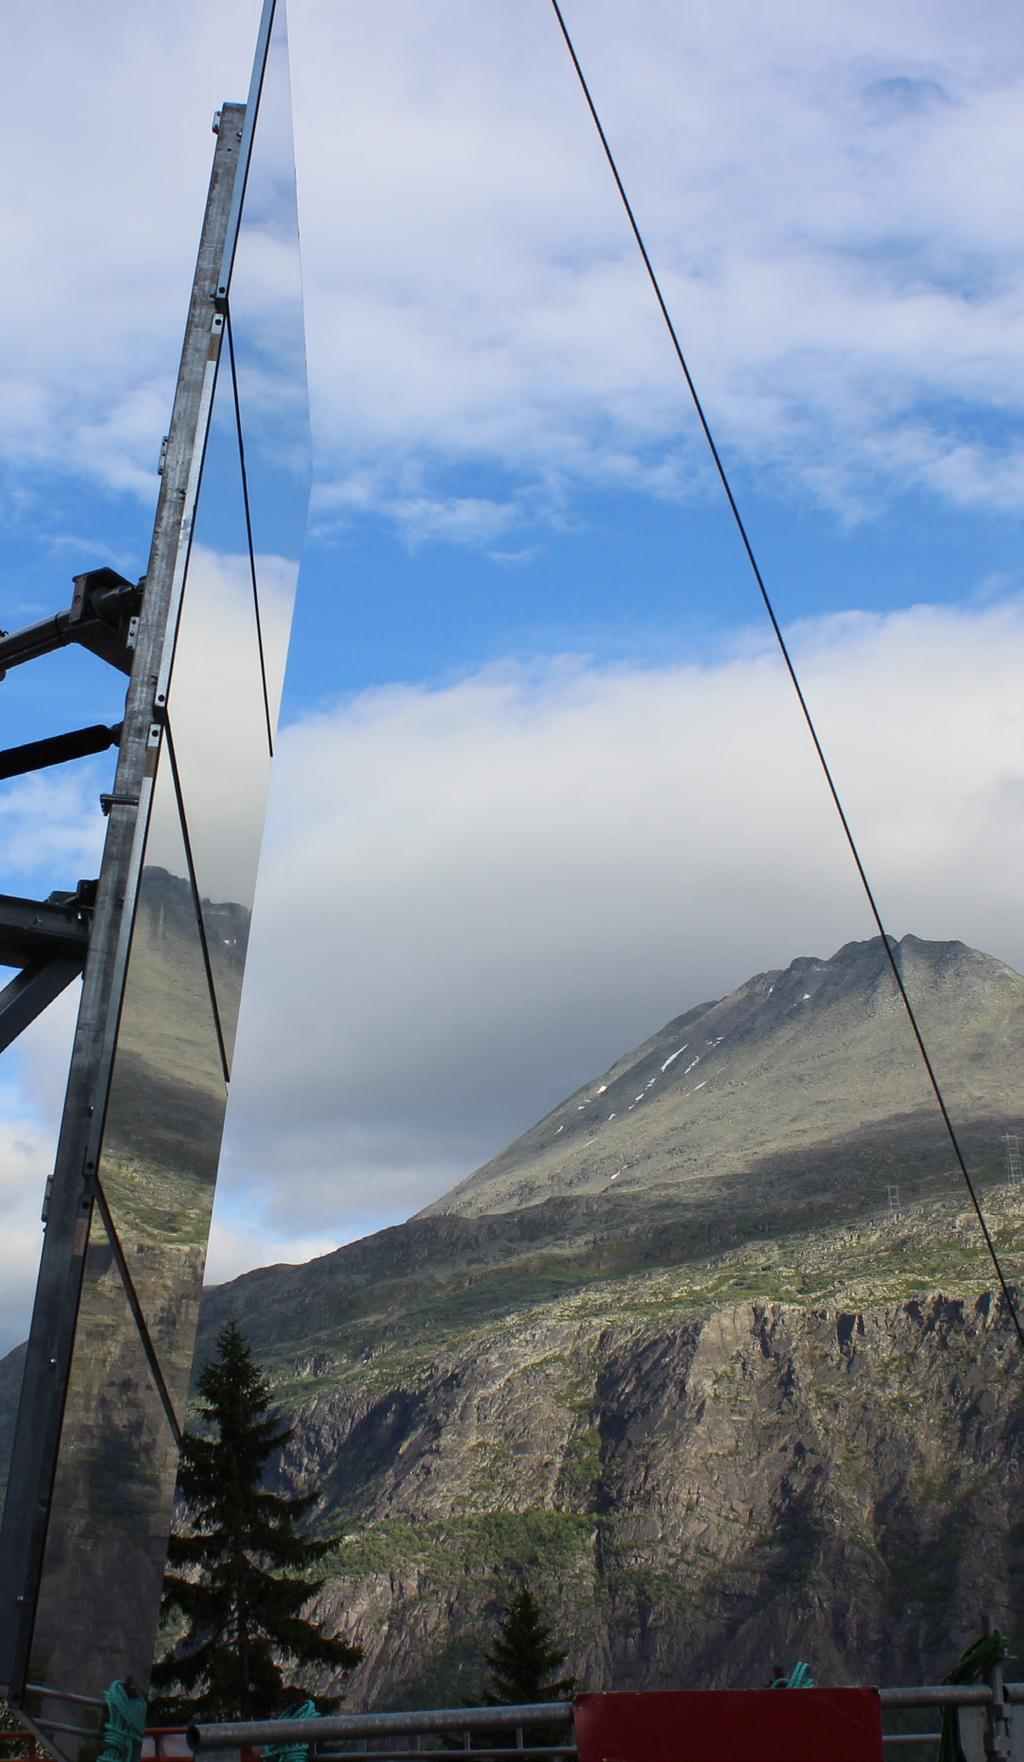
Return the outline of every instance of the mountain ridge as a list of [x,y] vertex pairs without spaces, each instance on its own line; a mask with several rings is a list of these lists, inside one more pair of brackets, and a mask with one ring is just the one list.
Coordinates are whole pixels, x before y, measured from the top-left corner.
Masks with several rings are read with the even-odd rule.
[[[718,1173],[735,1173],[758,1162],[764,1147],[801,1154],[900,1115],[920,1123],[932,1156],[944,1154],[942,1123],[878,938],[845,944],[828,961],[809,956],[754,976],[727,996],[685,1011],[549,1112],[498,1155],[417,1214],[504,1212],[543,1196],[605,1190],[616,1180],[625,1189],[696,1178],[713,1166]],[[938,1064],[948,1075],[963,1125],[976,1151],[981,1148],[975,1122],[1020,1115],[1008,1058],[995,1058],[1000,1032],[1024,1054],[1024,979],[1006,964],[956,941],[933,943],[908,935],[893,950]],[[954,986],[961,1000],[1000,993],[1004,1020],[988,1028],[983,1044],[966,1050],[947,1005]],[[652,1128],[630,1115],[657,1115]],[[781,1090],[774,1076],[780,1065],[788,1078]],[[859,1080],[852,1080],[851,1063],[860,1060]]]
[[[282,1486],[320,1488],[320,1521],[339,1536],[318,1610],[359,1638],[367,1655],[349,1689],[350,1706],[446,1704],[480,1692],[482,1638],[510,1584],[529,1582],[549,1603],[572,1666],[588,1687],[740,1686],[763,1680],[776,1654],[811,1656],[820,1680],[934,1680],[969,1639],[977,1607],[1024,1627],[1024,1406],[1012,1330],[878,946],[852,943],[827,962],[805,957],[673,1019],[416,1217],[300,1268],[253,1274],[207,1295],[204,1340],[233,1312],[253,1338],[296,1429],[278,1470]],[[1002,1133],[1020,1124],[1015,1084],[1024,1042],[1024,979],[1005,964],[954,942],[936,945],[906,937],[897,954],[943,1071],[994,1230],[1012,1274],[1024,1261],[1024,1194],[1007,1184]],[[711,1136],[699,1157],[667,1107],[636,1100],[654,1072],[691,1099],[702,1067],[686,1072],[685,1039],[696,1027],[721,1087],[748,1106],[744,1132]],[[614,1085],[626,1095],[633,1184],[607,1179],[612,1154]],[[835,1106],[844,1062],[859,1074],[860,1098]],[[548,1178],[554,1152],[570,1166],[561,1186]],[[768,1084],[792,1091],[782,1110],[769,1103]],[[802,1139],[791,1129],[798,1111],[811,1121]]]
[[[828,963],[807,956],[677,1016],[417,1216],[298,1267],[261,1268],[204,1294],[199,1361],[229,1315],[243,1327],[294,1430],[271,1474],[273,1485],[317,1490],[316,1527],[336,1539],[316,1613],[360,1641],[367,1653],[346,1694],[349,1707],[456,1703],[479,1692],[482,1641],[510,1584],[528,1583],[549,1601],[572,1666],[588,1687],[740,1686],[763,1680],[778,1653],[812,1657],[821,1680],[935,1680],[966,1642],[979,1606],[1024,1629],[1024,1398],[1010,1323],[877,944],[847,943]],[[1003,1133],[1021,1125],[1016,1087],[1024,1043],[1024,978],[962,943],[931,944],[909,936],[897,952],[939,1063],[1011,1279],[1024,1262],[1024,1192],[1007,1184]],[[691,1071],[687,1034],[706,1043]],[[633,1160],[614,1181],[627,1134]],[[0,1367],[0,1397],[18,1367]]]

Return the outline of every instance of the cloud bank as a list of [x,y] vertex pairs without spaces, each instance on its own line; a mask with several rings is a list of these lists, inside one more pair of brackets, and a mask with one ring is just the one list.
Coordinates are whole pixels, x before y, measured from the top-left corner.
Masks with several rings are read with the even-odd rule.
[[[747,0],[697,12],[660,0],[627,9],[605,0],[566,10],[707,404],[731,452],[831,506],[856,515],[903,488],[961,506],[1015,511],[1024,479],[1017,424],[1024,401],[1019,192],[1024,54],[1015,7],[991,0],[980,13],[914,0],[894,12],[878,0],[844,11],[796,3],[768,10]],[[557,516],[572,488],[618,483],[677,497],[700,487],[694,423],[549,8],[438,0],[427,9],[398,0],[292,0],[289,6],[308,326],[323,527],[368,511],[389,515],[411,535],[478,545]],[[181,0],[172,23],[157,9],[108,0],[79,15],[46,0],[4,8],[6,82],[0,127],[20,176],[10,190],[0,319],[19,347],[9,355],[0,402],[0,458],[20,483],[47,469],[149,499],[167,411],[217,104],[244,93],[256,11],[250,0]]]
[[[499,1148],[557,1101],[671,1016],[763,969],[873,933],[864,902],[777,658],[754,642],[715,664],[649,669],[595,667],[582,658],[495,668],[441,688],[374,691],[289,729],[278,757],[229,1119],[224,1218],[242,1203],[275,1230],[348,1235],[412,1212]],[[1024,661],[1024,603],[953,611],[922,607],[889,616],[843,615],[794,632],[807,689],[891,931],[961,938],[1024,967],[1016,874],[1023,855],[1024,719],[1016,683]]]
[[[850,511],[880,485],[921,488],[961,504],[1018,505],[1023,459],[1001,428],[1024,391],[1012,338],[1020,334],[1020,249],[1011,215],[1023,165],[1015,121],[1024,67],[1009,8],[987,7],[984,34],[951,7],[866,5],[842,14],[798,4],[769,11],[740,1],[697,14],[657,0],[631,10],[601,0],[566,12],[698,381],[730,447]],[[486,7],[450,0],[424,11],[387,3],[369,9],[310,0],[294,27],[299,141],[313,377],[325,469],[319,507],[386,506],[400,519],[433,465],[486,458],[524,479],[633,483],[656,493],[685,494],[696,474],[694,422],[612,185],[549,9]],[[330,113],[334,132],[326,155],[315,118]],[[961,423],[969,406],[998,432]]]
[[[600,667],[580,656],[493,668],[441,686],[371,691],[290,726],[279,746],[238,1041],[210,1270],[220,1277],[268,1259],[297,1259],[417,1210],[668,1018],[764,969],[870,934],[870,922],[777,657],[752,637],[714,663],[660,668]],[[852,613],[799,627],[792,636],[812,703],[891,932],[964,939],[1024,968],[1018,877],[1024,862],[1024,600],[953,609],[924,606],[886,616]],[[56,1017],[23,1046],[12,1129],[0,1149],[0,1179],[9,1208],[7,1308],[27,1315],[39,1193],[49,1154],[39,1122],[57,1113],[67,1027]]]

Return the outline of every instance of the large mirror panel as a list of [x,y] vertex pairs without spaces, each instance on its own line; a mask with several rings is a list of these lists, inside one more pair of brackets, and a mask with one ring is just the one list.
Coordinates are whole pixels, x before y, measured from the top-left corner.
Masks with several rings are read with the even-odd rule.
[[214,1000],[214,983],[229,1002],[240,994],[241,966],[233,945],[247,942],[248,913],[224,911],[218,943],[207,941],[194,890],[169,746],[165,743],[157,779],[99,1170],[102,1199],[121,1247],[145,1333],[158,1362],[160,1379],[178,1423],[183,1422],[227,1091]]
[[144,1690],[150,1674],[177,1466],[176,1436],[184,1426],[198,1312],[274,740],[308,495],[309,442],[284,10],[279,2],[268,49],[232,285],[174,648],[164,729],[154,750],[156,773],[99,1160],[98,1187],[31,1642],[29,1715],[68,1762],[95,1762],[102,1691],[129,1672]]
[[[222,357],[195,532],[187,576],[168,700],[168,762],[173,766],[210,969],[225,1076],[230,1075],[249,922],[261,842],[270,764],[259,625],[252,584],[231,377]],[[155,828],[157,843],[149,845],[159,861],[159,828]]]
[[[130,1671],[141,1685],[148,1681],[177,1466],[174,1426],[184,1418],[226,1094],[207,971],[171,768],[164,748],[157,777],[103,1140],[99,1202],[93,1215],[31,1653],[30,1681],[50,1690],[98,1696],[112,1680]],[[77,1756],[86,1737],[63,1731],[61,1749]],[[39,1703],[46,1718],[71,1725],[66,1708]],[[217,954],[223,981],[230,962]]]
[[[285,10],[278,6],[271,34],[229,292],[228,320],[170,690],[170,719],[187,829],[209,946],[245,956],[224,916],[251,911],[309,493],[310,443]],[[238,993],[232,982],[225,991],[215,973],[219,1021],[229,1073],[237,1023]]]
[[227,364],[232,370],[248,499],[253,575],[260,607],[270,727],[277,725],[293,599],[308,510],[311,462],[298,220],[294,164],[286,13],[279,5],[274,19],[241,224],[230,284]]
[[[96,1211],[91,1227],[78,1327],[29,1662],[26,1710],[58,1752],[73,1762],[93,1762],[98,1752],[99,1697],[112,1680],[133,1674],[141,1685],[147,1683],[157,1622],[176,1469],[175,1440],[133,1316],[111,1238]],[[144,1241],[121,1243],[134,1277],[143,1274],[150,1244]]]

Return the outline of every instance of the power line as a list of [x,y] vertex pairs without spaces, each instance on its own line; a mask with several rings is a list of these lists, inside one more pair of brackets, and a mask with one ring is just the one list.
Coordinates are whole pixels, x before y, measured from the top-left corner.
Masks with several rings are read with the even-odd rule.
[[766,612],[769,619],[878,932],[964,1182],[966,1186],[1022,1350],[1024,1346],[1024,1330],[940,1086],[841,799],[770,596],[653,265],[558,1],[550,1],[647,273]]

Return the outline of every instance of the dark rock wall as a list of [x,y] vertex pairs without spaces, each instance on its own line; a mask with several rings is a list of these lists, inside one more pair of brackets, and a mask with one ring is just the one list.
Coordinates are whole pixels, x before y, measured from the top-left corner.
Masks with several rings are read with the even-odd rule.
[[857,1313],[756,1304],[722,1310],[700,1321],[537,1320],[441,1361],[412,1388],[385,1389],[369,1400],[338,1391],[305,1402],[281,1470],[285,1481],[320,1481],[324,1511],[341,1536],[322,1610],[359,1638],[368,1654],[348,1693],[350,1706],[472,1697],[481,1682],[480,1655],[503,1591],[524,1578],[544,1597],[580,1680],[589,1687],[754,1686],[766,1680],[774,1662],[810,1658],[822,1682],[935,1680],[975,1631],[983,1608],[1011,1627],[1019,1606],[1024,1390],[1020,1354],[1000,1306],[989,1295],[965,1302],[936,1296]]

